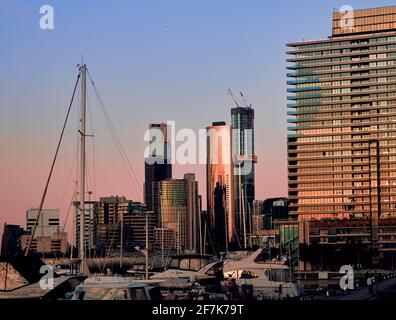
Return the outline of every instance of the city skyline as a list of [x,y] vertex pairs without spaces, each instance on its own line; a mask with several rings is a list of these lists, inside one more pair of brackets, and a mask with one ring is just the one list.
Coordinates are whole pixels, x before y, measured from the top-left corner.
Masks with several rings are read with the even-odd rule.
[[[148,123],[175,120],[178,128],[203,129],[214,121],[225,121],[230,124],[230,111],[234,104],[225,91],[229,87],[238,92],[242,90],[253,104],[256,112],[256,151],[259,161],[256,167],[256,199],[287,195],[286,133],[286,85],[285,42],[300,40],[300,35],[311,39],[322,38],[330,33],[330,19],[332,8],[344,5],[341,1],[317,4],[307,1],[296,4],[289,0],[276,5],[254,0],[243,5],[232,1],[213,3],[191,3],[183,7],[178,0],[171,4],[131,4],[124,2],[116,6],[101,4],[94,7],[95,14],[104,17],[114,11],[122,17],[122,11],[137,14],[131,22],[121,19],[120,25],[109,18],[108,31],[102,30],[100,18],[85,17],[91,4],[77,5],[54,2],[55,18],[55,30],[43,31],[38,26],[40,1],[31,1],[29,5],[13,4],[9,1],[0,1],[1,26],[15,29],[12,37],[1,27],[0,36],[10,45],[3,50],[0,66],[4,72],[0,84],[0,95],[3,99],[0,117],[1,172],[0,192],[7,202],[0,220],[0,234],[5,222],[23,224],[26,209],[38,206],[70,93],[82,52],[116,126],[136,174],[141,192],[134,192],[128,185],[118,159],[105,154],[114,149],[110,142],[110,136],[100,125],[104,123],[99,110],[92,110],[97,145],[96,180],[95,198],[112,194],[124,195],[136,201],[143,201],[142,192],[144,177],[143,159],[144,143],[143,136]],[[63,145],[45,208],[60,208],[61,224],[64,220],[73,184],[67,181],[75,152],[77,107],[72,116],[74,122],[68,126],[67,139]],[[312,28],[299,26],[297,16],[291,30],[276,19],[266,21],[265,17],[273,10],[286,18],[289,11],[307,15],[311,12]],[[199,192],[205,198],[205,166],[174,166],[174,178],[181,178],[186,172],[194,172],[199,182]],[[351,6],[358,8],[392,5],[388,1],[348,1]],[[125,40],[131,37],[130,43],[112,39],[111,32],[122,32]],[[88,35],[103,32],[101,41],[90,39]],[[250,23],[233,25],[235,16]],[[267,31],[273,27],[280,32],[276,38]],[[228,10],[228,14],[217,20],[219,10]],[[137,28],[142,23],[147,30],[138,33]],[[189,112],[203,107],[206,112],[194,111],[192,118]],[[179,6],[180,10],[170,15],[174,6]],[[150,16],[150,23],[145,25],[144,16]],[[89,23],[83,24],[82,18],[88,18]],[[188,16],[190,21],[182,31]],[[69,219],[67,231],[72,230]],[[81,39],[77,36],[82,27]],[[216,31],[208,35],[210,28]],[[161,56],[168,62],[164,64]]]
[[275,3],[262,0],[168,0],[99,2],[91,0],[80,4],[73,0],[46,4],[36,0],[18,1],[0,0],[0,37],[4,45],[0,58],[0,191],[3,209],[0,218],[0,299],[152,301],[151,315],[172,315],[167,311],[161,311],[163,299],[166,310],[193,314],[195,309],[176,305],[185,301],[196,301],[196,315],[228,315],[232,306],[248,307],[252,301],[335,301],[393,300],[396,296],[396,1],[348,1],[281,0]]

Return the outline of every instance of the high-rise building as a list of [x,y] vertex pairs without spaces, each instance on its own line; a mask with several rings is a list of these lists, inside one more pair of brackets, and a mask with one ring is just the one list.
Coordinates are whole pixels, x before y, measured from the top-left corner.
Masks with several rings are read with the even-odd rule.
[[[96,202],[97,201],[87,200],[86,199],[85,204],[84,230],[84,235],[85,251],[87,252],[90,250],[94,249],[94,213]],[[74,202],[75,212],[75,247],[79,250],[80,226],[80,204],[79,200]]]
[[[186,250],[190,251],[199,252],[200,248],[201,231],[200,224],[201,223],[199,199],[198,194],[198,183],[195,179],[195,175],[191,173],[184,175],[184,179],[173,179],[163,180],[157,183],[160,197],[159,207],[160,217],[159,229],[167,231],[167,239],[172,231],[174,235],[173,248],[181,252]],[[158,232],[159,238],[156,244],[157,247],[161,247],[162,235]]]
[[261,230],[269,230],[274,229],[274,222],[279,221],[285,221],[289,219],[288,210],[288,198],[269,198],[264,200],[255,200],[253,203],[253,217],[252,215],[253,232]]
[[251,231],[251,227],[253,207],[253,202],[255,198],[255,175],[254,166],[256,162],[256,157],[254,153],[254,109],[250,107],[241,107],[239,106],[231,109],[232,142],[234,166],[234,189],[235,201],[235,225],[240,241],[243,242],[245,238],[247,239]]
[[[230,243],[236,243],[238,239],[236,229],[234,187],[234,172],[232,156],[232,146],[231,127],[224,122],[214,122],[211,126],[207,127],[207,166],[206,170],[207,178],[207,209],[210,220],[211,228],[212,232],[220,233],[225,242],[226,246]],[[221,232],[222,227],[224,219],[224,230]]]
[[[121,228],[119,210],[119,204],[126,201],[126,197],[114,196],[110,196],[108,197],[101,197],[95,205],[94,214],[94,248],[101,252],[116,248],[120,248],[121,242]],[[127,229],[123,235],[127,234],[128,244],[130,244],[129,240],[132,236],[129,228],[124,228]]]
[[264,201],[262,200],[254,200],[253,202],[253,206],[252,225],[253,233],[264,229]]
[[21,236],[25,233],[22,227],[18,225],[9,224],[5,223],[4,226],[1,244],[1,256],[14,256],[19,251],[20,247],[20,240]]
[[158,124],[149,124],[149,139],[148,154],[145,159],[145,172],[144,195],[144,199],[147,206],[147,210],[152,211],[158,214],[158,194],[156,189],[155,191],[155,182],[159,182],[159,181],[172,178],[171,149],[170,138],[170,134],[168,125],[164,123]]
[[390,247],[385,238],[379,237],[378,226],[385,220],[396,215],[396,113],[396,6],[380,8],[355,10],[347,14],[343,12],[333,12],[333,33],[327,39],[289,43],[288,74],[289,109],[288,162],[288,187],[290,215],[302,220],[315,220],[328,219],[337,220],[340,227],[345,220],[369,220],[371,247],[383,257],[396,250],[396,246]]
[[[56,209],[43,209],[37,224],[31,245],[31,251],[44,254],[65,254],[67,250],[67,233],[62,230],[63,229],[60,225],[59,220],[59,211]],[[32,230],[36,222],[39,211],[38,209],[29,209],[26,214],[26,225],[27,233],[21,237],[21,246],[23,250],[27,247],[31,237]]]
[[[50,236],[54,233],[57,232],[60,225],[59,220],[59,211],[56,209],[42,209],[41,215],[38,221],[36,228],[34,237],[40,236],[44,237],[46,236]],[[39,209],[28,209],[26,215],[26,226],[28,233],[31,233],[33,227],[36,222],[37,217]]]
[[118,250],[131,251],[137,246],[144,247],[146,243],[146,217],[148,226],[148,234],[149,246],[154,242],[154,229],[156,222],[154,215],[152,211],[148,211],[146,205],[118,196],[112,196],[108,197],[101,197],[95,205],[94,214],[94,248],[100,251],[107,250]]
[[288,220],[289,216],[288,199],[286,198],[269,198],[263,201],[263,228],[267,230],[274,228],[274,222],[279,221],[284,221]]

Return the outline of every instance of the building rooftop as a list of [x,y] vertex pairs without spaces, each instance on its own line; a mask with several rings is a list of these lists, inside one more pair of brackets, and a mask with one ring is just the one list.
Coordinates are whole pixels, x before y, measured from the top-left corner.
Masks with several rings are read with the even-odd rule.
[[334,36],[350,34],[366,33],[384,31],[396,30],[396,6],[388,6],[386,7],[364,9],[360,9],[351,11],[339,11],[333,12],[332,25],[332,35]]

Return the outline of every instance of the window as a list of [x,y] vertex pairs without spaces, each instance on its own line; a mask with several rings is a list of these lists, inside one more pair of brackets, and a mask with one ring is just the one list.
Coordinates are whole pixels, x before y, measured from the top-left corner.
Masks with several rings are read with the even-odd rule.
[[139,289],[134,289],[131,291],[135,294],[133,294],[135,298],[134,300],[147,300],[146,294],[145,293],[145,289],[143,288],[137,288]]
[[264,272],[270,281],[279,282],[286,282],[295,281],[293,274],[287,269],[269,269]]
[[180,262],[180,269],[183,270],[189,270],[190,266],[189,265],[189,259],[182,259]]

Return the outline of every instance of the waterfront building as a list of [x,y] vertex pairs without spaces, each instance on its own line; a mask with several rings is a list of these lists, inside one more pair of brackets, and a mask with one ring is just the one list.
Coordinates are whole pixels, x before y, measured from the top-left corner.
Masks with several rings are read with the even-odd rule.
[[[358,10],[352,12],[349,20],[345,22],[345,12],[333,12],[333,20],[332,35],[325,39],[288,43],[288,116],[288,179],[289,215],[300,221],[332,220],[334,224],[341,228],[352,221],[359,227],[362,221],[370,226],[369,230],[370,240],[369,246],[373,251],[373,264],[377,265],[381,259],[389,259],[396,250],[395,243],[380,243],[380,224],[396,216],[396,112],[396,6]],[[394,230],[388,236],[396,237]]]

